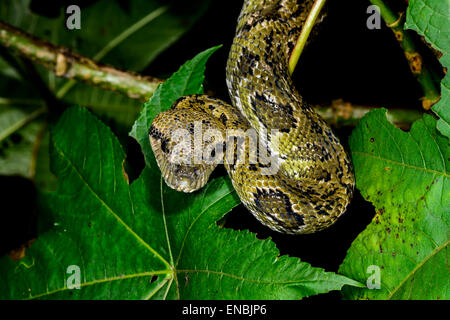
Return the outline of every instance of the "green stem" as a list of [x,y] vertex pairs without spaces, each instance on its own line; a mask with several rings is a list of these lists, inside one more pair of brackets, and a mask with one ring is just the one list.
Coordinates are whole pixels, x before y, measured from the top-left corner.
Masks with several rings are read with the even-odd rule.
[[288,66],[290,75],[292,74],[298,62],[300,56],[303,50],[310,33],[320,12],[326,1],[327,0],[316,0],[312,7],[310,12],[303,26],[299,37],[298,38],[290,57]]
[[412,37],[411,33],[407,30],[403,30],[404,22],[404,15],[399,15],[395,13],[385,4],[383,0],[370,0],[371,4],[378,6],[381,16],[385,21],[387,26],[392,30],[404,53],[410,67],[411,71],[421,86],[425,97],[422,100],[422,104],[425,110],[430,109],[432,105],[438,101],[440,97],[439,89],[433,80],[433,77],[431,72],[424,62],[422,57],[418,51]]
[[167,6],[163,6],[151,12],[143,18],[138,21],[126,29],[111,41],[93,57],[93,60],[98,61],[100,60],[114,48],[117,46],[130,36],[143,27],[167,11],[169,7]]

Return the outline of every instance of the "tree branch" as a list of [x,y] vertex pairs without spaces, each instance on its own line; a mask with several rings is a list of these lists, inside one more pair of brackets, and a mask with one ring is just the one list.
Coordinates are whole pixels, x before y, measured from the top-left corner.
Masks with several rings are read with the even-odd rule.
[[[341,99],[337,99],[332,101],[330,105],[314,106],[314,108],[322,117],[325,120],[331,125],[335,127],[350,126],[356,126],[361,118],[370,111],[380,107],[378,106],[368,106],[356,105],[346,102]],[[416,120],[421,118],[422,112],[416,110],[402,109],[388,109],[388,115],[387,113],[388,120],[398,127],[405,129],[409,129],[412,123]]]
[[152,95],[156,88],[162,81],[156,78],[146,77],[136,74],[119,70],[112,67],[100,64],[90,59],[77,54],[64,47],[54,45],[46,41],[34,37],[1,21],[0,22],[0,44],[51,70],[58,76],[81,81],[110,90],[119,92],[126,95],[131,98],[145,101]]

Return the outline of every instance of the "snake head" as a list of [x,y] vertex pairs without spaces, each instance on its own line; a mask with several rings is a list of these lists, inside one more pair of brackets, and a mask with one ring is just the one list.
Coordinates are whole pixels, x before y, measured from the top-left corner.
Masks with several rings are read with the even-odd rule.
[[183,123],[178,121],[172,121],[173,110],[169,110],[157,116],[154,120],[149,131],[149,138],[152,149],[163,177],[167,185],[173,189],[188,193],[193,192],[203,187],[207,182],[210,175],[217,165],[217,163],[210,163],[202,161],[200,156],[200,160],[196,161],[196,154],[191,142],[193,138],[189,131],[184,128],[177,127]]
[[182,192],[189,193],[193,192],[203,187],[207,182],[211,173],[214,169],[214,167],[210,168],[204,165],[194,165],[174,164],[169,162],[164,158],[158,161],[158,156],[157,159],[157,163],[161,170],[164,179],[167,185],[173,189],[177,190]]

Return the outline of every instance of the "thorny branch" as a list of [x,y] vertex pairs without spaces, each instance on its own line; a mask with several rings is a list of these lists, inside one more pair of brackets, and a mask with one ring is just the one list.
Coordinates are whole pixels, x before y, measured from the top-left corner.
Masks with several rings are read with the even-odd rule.
[[64,47],[54,45],[46,41],[34,37],[1,21],[0,22],[0,44],[24,56],[33,61],[42,65],[52,71],[58,76],[81,81],[110,90],[116,91],[126,95],[131,98],[135,99],[139,99],[144,101],[150,97],[157,87],[162,81],[156,78],[146,77],[129,72],[124,71],[108,66],[100,64],[88,58],[77,54]]

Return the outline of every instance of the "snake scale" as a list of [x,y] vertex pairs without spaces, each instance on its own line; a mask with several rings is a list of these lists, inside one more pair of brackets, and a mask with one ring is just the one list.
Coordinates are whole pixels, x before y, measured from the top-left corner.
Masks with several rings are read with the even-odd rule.
[[[185,96],[177,100],[170,110],[159,114],[154,120],[149,130],[150,143],[166,183],[178,191],[191,192],[204,186],[217,163],[204,161],[193,162],[189,152],[196,156],[195,140],[202,143],[202,151],[208,150],[213,158],[217,150],[206,146],[225,146],[219,151],[234,187],[244,206],[263,224],[276,231],[289,234],[306,234],[325,229],[332,224],[342,215],[351,199],[354,186],[354,177],[351,163],[343,147],[328,125],[302,98],[293,85],[288,69],[288,59],[314,1],[290,0],[245,0],[238,20],[238,24],[226,67],[226,81],[231,99],[232,105],[215,98],[204,95]],[[227,132],[246,131],[253,128],[262,146],[269,152],[265,157],[261,151],[256,152],[256,161],[250,162],[250,146],[256,147],[256,142],[248,136],[240,136],[246,143],[227,144]],[[276,171],[267,171],[272,164],[268,165],[267,159],[275,159]],[[209,130],[218,130],[221,135],[200,136]],[[236,161],[241,152],[247,156],[247,161]],[[190,138],[182,144],[180,138]],[[175,134],[180,128],[183,134]],[[183,162],[180,158],[191,160]]]

